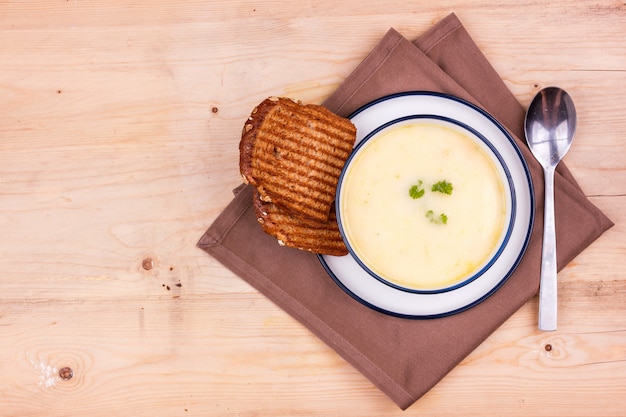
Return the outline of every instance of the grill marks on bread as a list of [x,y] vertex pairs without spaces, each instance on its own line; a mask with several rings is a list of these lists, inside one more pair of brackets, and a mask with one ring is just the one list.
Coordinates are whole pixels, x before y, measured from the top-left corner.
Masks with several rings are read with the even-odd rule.
[[254,205],[255,213],[265,232],[277,238],[280,244],[317,253],[340,256],[348,253],[338,227],[333,205],[340,173],[353,148],[356,137],[356,128],[349,120],[336,115],[324,107],[316,105],[304,105],[288,98],[270,97],[256,107],[244,125],[240,146],[240,170],[244,181],[254,187]]
[[320,222],[295,215],[269,202],[262,201],[259,192],[254,188],[253,193],[253,205],[257,220],[265,231],[276,238],[280,245],[287,246],[316,253],[338,256],[346,255],[348,251],[344,243],[337,224],[334,207],[330,211],[328,221]]
[[282,98],[271,98],[263,101],[253,112],[244,126],[240,148],[240,166],[242,174],[247,182],[257,187],[263,201],[272,202],[279,206],[319,221],[328,221],[331,206],[334,200],[339,176],[345,162],[352,149],[356,133],[354,125],[348,120],[334,114],[324,107],[315,105],[302,105],[290,99]]

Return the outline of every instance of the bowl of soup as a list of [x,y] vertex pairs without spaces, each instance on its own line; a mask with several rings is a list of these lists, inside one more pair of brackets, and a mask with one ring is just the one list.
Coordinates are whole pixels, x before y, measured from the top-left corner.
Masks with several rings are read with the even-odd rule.
[[358,302],[377,311],[406,318],[433,318],[455,314],[477,305],[499,289],[516,269],[528,245],[534,221],[534,196],[530,172],[516,141],[494,117],[475,105],[456,97],[439,93],[418,91],[394,94],[366,104],[349,117],[357,129],[355,147],[341,172],[335,202],[338,224],[349,253],[344,256],[319,255],[320,262],[337,285]]
[[450,119],[428,116],[416,116],[392,121],[374,131],[360,142],[348,160],[339,181],[336,206],[340,231],[351,254],[367,272],[384,283],[408,291],[444,291],[467,283],[481,275],[494,261],[507,241],[507,232],[512,221],[512,198],[508,172],[497,152],[477,132]]

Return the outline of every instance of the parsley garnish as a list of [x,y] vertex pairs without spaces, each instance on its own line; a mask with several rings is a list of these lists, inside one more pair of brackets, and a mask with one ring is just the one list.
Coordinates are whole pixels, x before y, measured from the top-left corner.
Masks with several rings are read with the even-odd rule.
[[441,213],[439,216],[435,216],[433,210],[428,210],[425,217],[429,218],[429,219],[431,223],[440,224],[447,224],[448,217],[445,213]]
[[425,190],[423,187],[423,181],[419,179],[418,183],[410,187],[409,192],[410,197],[413,199],[417,199],[423,196],[425,192]]
[[431,191],[435,192],[439,192],[450,195],[452,194],[453,187],[451,183],[450,183],[445,180],[438,182],[431,187]]
[[[451,183],[445,180],[442,180],[432,185],[431,190],[433,192],[440,192],[444,194],[451,195],[452,193],[453,187]],[[409,190],[409,196],[413,199],[419,199],[425,195],[425,190],[423,186],[423,181],[419,180],[416,184],[412,185]],[[426,212],[426,216],[430,221],[431,223],[440,224],[447,224],[448,218],[444,212],[436,216],[432,209]]]

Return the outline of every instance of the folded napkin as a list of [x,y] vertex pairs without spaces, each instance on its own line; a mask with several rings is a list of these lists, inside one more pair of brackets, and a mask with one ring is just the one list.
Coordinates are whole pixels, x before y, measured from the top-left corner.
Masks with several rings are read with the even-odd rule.
[[[515,137],[530,168],[535,187],[536,219],[528,249],[517,269],[500,289],[477,306],[452,316],[427,320],[414,320],[395,317],[374,311],[351,298],[329,277],[314,254],[276,245],[276,240],[264,233],[256,221],[251,203],[251,190],[249,186],[238,187],[234,199],[218,217],[198,242],[199,246],[299,321],[363,374],[402,409],[406,409],[439,381],[519,308],[537,293],[539,285],[542,233],[543,184],[542,171],[522,141],[524,110],[480,51],[455,15],[451,14],[426,32],[414,42],[409,42],[392,28],[324,105],[339,115],[347,116],[366,103],[392,93],[416,90],[436,91],[458,96],[483,108],[499,120]],[[559,270],[614,224],[588,200],[563,162],[559,167],[556,180],[556,220]],[[238,138],[233,138],[233,146],[237,146]]]

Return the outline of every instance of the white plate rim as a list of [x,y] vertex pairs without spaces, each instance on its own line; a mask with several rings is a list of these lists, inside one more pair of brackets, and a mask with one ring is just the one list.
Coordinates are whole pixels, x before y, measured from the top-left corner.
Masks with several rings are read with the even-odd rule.
[[389,95],[373,101],[360,108],[349,117],[357,128],[357,138],[355,146],[372,132],[385,123],[404,117],[444,117],[468,126],[480,133],[495,148],[504,156],[507,167],[512,173],[516,196],[514,209],[516,213],[512,233],[508,243],[508,251],[505,256],[496,260],[485,275],[465,285],[442,292],[407,292],[382,283],[365,271],[351,255],[341,257],[318,255],[319,260],[332,280],[356,301],[379,312],[398,317],[420,319],[443,317],[459,313],[478,304],[493,294],[507,281],[518,265],[527,249],[534,221],[534,193],[530,172],[518,146],[507,130],[491,115],[479,107],[465,100],[448,94],[428,91],[408,91]]

